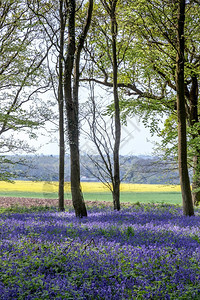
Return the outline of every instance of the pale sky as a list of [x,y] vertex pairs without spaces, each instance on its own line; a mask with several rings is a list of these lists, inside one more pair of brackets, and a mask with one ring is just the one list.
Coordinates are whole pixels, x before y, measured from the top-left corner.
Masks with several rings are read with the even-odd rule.
[[[127,126],[122,126],[122,133],[121,140],[120,155],[151,155],[154,147],[153,142],[155,141],[159,141],[158,137],[155,134],[152,138],[148,128],[145,128],[142,122],[139,122],[137,117],[127,118]],[[27,136],[22,133],[18,133],[18,138],[24,139],[31,145],[38,149],[36,153],[38,154],[51,155],[59,155],[58,138],[58,132],[50,133],[50,137],[45,136],[45,131],[43,131],[43,135],[39,135],[38,140],[29,140]],[[96,91],[95,97],[99,98],[101,103],[104,108],[112,96],[112,92],[106,95],[105,90],[98,87]],[[85,136],[81,135],[80,140],[80,150],[84,153],[92,152],[93,153],[92,149],[95,149],[93,145]],[[82,103],[88,100],[88,92],[86,88],[81,88],[80,92]],[[54,129],[52,124],[47,124],[48,129]],[[66,145],[66,152],[70,153]],[[50,142],[51,139],[54,142]]]
[[[151,155],[154,147],[153,142],[160,140],[155,136],[151,137],[149,129],[145,128],[144,125],[135,118],[133,118],[128,120],[127,127],[123,126],[122,129],[122,135],[120,151],[120,155]],[[58,155],[59,152],[58,143],[59,142],[49,143],[49,138],[45,138],[44,136],[39,138],[37,142],[34,142],[35,146],[39,148],[39,145],[43,145],[37,152],[38,154],[51,155]],[[82,152],[87,152],[93,147],[85,137],[80,137],[80,148]],[[55,137],[56,139],[56,132]]]

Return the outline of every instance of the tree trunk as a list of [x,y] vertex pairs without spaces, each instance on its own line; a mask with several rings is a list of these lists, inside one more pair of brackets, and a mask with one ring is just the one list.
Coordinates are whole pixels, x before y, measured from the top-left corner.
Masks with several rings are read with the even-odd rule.
[[64,211],[65,210],[64,207],[64,166],[65,156],[64,133],[63,106],[63,100],[59,102],[59,209],[60,211]]
[[[82,217],[87,216],[87,212],[81,188],[80,181],[80,168],[79,155],[79,151],[77,146],[74,142],[74,144],[70,143],[70,147],[71,161],[70,159],[71,165],[71,189],[73,206],[75,211],[76,217]],[[74,137],[74,141],[75,143],[75,139]]]
[[72,200],[76,216],[76,217],[80,217],[87,216],[87,211],[83,199],[80,183],[80,173],[79,150],[79,144],[78,137],[79,139],[78,122],[78,118],[77,103],[74,103],[73,99],[72,90],[72,74],[74,65],[75,53],[76,49],[75,44],[75,0],[70,0],[68,4],[69,13],[68,22],[68,42],[67,55],[65,63],[65,78],[64,83],[65,99],[67,114],[67,122],[68,134],[70,150],[71,172],[71,184]]
[[[75,41],[75,0],[70,0],[68,3],[68,10],[69,14],[68,25],[68,46],[67,57],[65,63],[65,81],[64,85],[65,93],[65,98],[67,114],[69,146],[70,146],[71,168],[71,184],[72,200],[75,211],[76,216],[79,217],[87,216],[87,212],[82,193],[81,189],[80,178],[80,166],[79,143],[79,113],[78,96],[80,73],[79,67],[80,63],[80,58],[86,36],[90,26],[93,8],[93,0],[89,0],[88,11],[85,24],[81,33],[78,40],[77,47]],[[72,72],[73,74],[73,90],[72,87]]]
[[63,84],[63,66],[64,44],[64,32],[65,26],[63,16],[63,0],[60,0],[60,7],[59,11],[60,17],[60,40],[59,67],[59,78],[58,95],[59,117],[59,209],[60,211],[64,211],[64,167],[65,156],[64,125],[64,105]]
[[195,127],[196,123],[198,125],[199,121],[198,112],[198,81],[197,76],[195,73],[192,77],[190,92],[186,87],[186,92],[187,98],[189,102],[189,125],[192,129],[192,136],[194,149],[193,162],[193,175],[192,190],[192,194],[193,204],[197,206],[198,205],[200,204],[200,191],[196,190],[200,188],[200,150],[199,145],[196,141],[200,135],[200,131],[196,128]]
[[200,204],[200,190],[196,190],[200,188],[199,183],[200,185],[199,179],[200,169],[199,171],[200,161],[200,156],[198,155],[194,155],[193,158],[193,175],[192,192],[192,197],[193,203],[196,207],[197,206]]
[[119,211],[120,209],[120,184],[119,180],[118,182],[116,182],[116,178],[114,178],[113,191],[112,190],[113,203],[114,209]]
[[68,134],[70,150],[71,175],[71,186],[72,200],[76,216],[79,217],[87,216],[87,212],[84,201],[81,189],[80,180],[80,169],[79,146],[79,140],[78,117],[78,111],[75,109],[76,107],[72,97],[71,89],[66,89],[66,94],[68,90],[68,93],[66,97],[67,101],[66,104],[67,108],[68,130]]
[[200,191],[198,190],[199,191],[195,191],[198,187],[199,188],[199,184],[196,184],[196,182],[193,182],[192,185],[192,190],[194,190],[194,193],[193,191],[192,194],[192,199],[193,203],[195,206],[199,206],[200,202]]
[[179,170],[180,182],[182,194],[183,208],[183,214],[189,216],[194,215],[194,211],[193,207],[188,170],[187,161],[187,147],[186,124],[186,112],[185,103],[184,80],[184,46],[185,48],[184,39],[184,33],[185,11],[185,0],[178,0],[178,18],[177,41],[177,47],[176,70],[176,78],[177,100],[177,104],[178,126],[178,150]]
[[113,1],[112,5],[111,14],[111,24],[112,42],[112,46],[113,68],[113,93],[114,97],[115,117],[115,136],[114,151],[113,155],[114,161],[114,176],[113,197],[113,201],[114,209],[120,210],[120,177],[119,156],[119,152],[121,133],[120,111],[119,103],[118,88],[117,82],[118,80],[118,73],[117,52],[116,47],[117,29],[116,12],[116,8],[117,0]]

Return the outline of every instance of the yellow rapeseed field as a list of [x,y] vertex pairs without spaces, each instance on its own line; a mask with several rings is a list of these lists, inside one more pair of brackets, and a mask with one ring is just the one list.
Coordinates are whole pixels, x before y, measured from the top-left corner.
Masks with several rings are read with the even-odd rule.
[[[15,181],[15,183],[11,183],[0,181],[0,192],[9,191],[27,192],[44,193],[44,192],[49,193],[53,193],[58,191],[58,182],[50,182],[40,181],[36,182],[28,181]],[[180,185],[175,185],[141,184],[131,184],[121,183],[121,191],[124,192],[180,192]],[[108,192],[108,188],[100,182],[82,182],[82,188],[83,192],[90,193],[97,193]],[[65,186],[65,192],[70,192],[70,183],[66,181]]]

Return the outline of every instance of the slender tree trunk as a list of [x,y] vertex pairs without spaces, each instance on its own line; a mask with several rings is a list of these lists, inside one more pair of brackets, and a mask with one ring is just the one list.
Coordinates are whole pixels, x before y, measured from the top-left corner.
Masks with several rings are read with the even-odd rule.
[[70,143],[71,163],[71,188],[73,203],[76,214],[77,217],[87,216],[87,212],[81,188],[80,177],[80,165],[79,142],[79,103],[78,99],[79,81],[79,60],[77,59],[77,55],[75,55],[74,77],[73,80],[73,111],[72,109],[73,115],[73,120],[70,125],[71,129],[70,128],[70,132],[73,132]]
[[63,84],[63,66],[64,44],[64,31],[65,27],[63,15],[63,0],[60,0],[60,7],[59,11],[60,17],[60,44],[59,51],[60,49],[59,58],[59,79],[58,94],[59,116],[59,209],[60,211],[64,211],[64,173],[65,151],[64,130],[64,105]]
[[118,88],[117,82],[118,80],[118,73],[117,52],[116,47],[117,29],[116,12],[116,8],[117,0],[116,0],[112,2],[111,17],[111,24],[112,42],[112,46],[113,68],[113,93],[114,97],[115,117],[115,136],[114,151],[113,155],[114,159],[114,178],[113,195],[113,199],[114,209],[120,210],[120,177],[119,156],[119,152],[121,133],[120,111],[119,103]]
[[60,138],[59,147],[59,209],[60,211],[64,211],[64,172],[65,154],[64,135],[64,126],[62,118],[63,116],[63,103],[61,104],[59,104],[59,114],[60,118],[59,123],[59,134]]
[[63,108],[63,100],[60,100],[59,105],[59,209],[60,211],[64,211],[64,171],[65,153],[65,147],[64,142],[65,144],[64,137],[64,120],[63,113],[64,115]]
[[190,92],[186,87],[186,92],[187,98],[189,102],[189,125],[192,129],[192,138],[194,143],[193,168],[193,173],[192,190],[192,194],[193,204],[195,205],[199,205],[200,203],[200,191],[196,190],[200,188],[200,149],[198,144],[196,141],[200,135],[200,131],[196,128],[194,127],[199,124],[198,107],[198,94],[199,96],[198,87],[198,81],[196,73],[192,76]]
[[69,130],[72,134],[71,133],[70,143],[71,165],[71,188],[73,205],[75,210],[76,216],[79,217],[87,216],[87,212],[81,188],[80,177],[80,165],[79,142],[79,104],[78,100],[79,80],[79,60],[77,60],[77,55],[75,55],[74,77],[73,78],[73,90],[72,95],[73,103],[70,116],[69,117],[70,121],[68,125],[69,126]]
[[184,46],[185,48],[184,39],[184,33],[185,11],[185,0],[178,0],[178,19],[177,42],[177,47],[176,70],[176,78],[177,100],[177,104],[178,126],[178,149],[179,171],[180,181],[182,194],[183,208],[183,214],[189,216],[194,215],[194,211],[193,207],[188,170],[187,161],[187,147],[186,124],[186,114],[185,103],[184,80]]
[[200,153],[198,154],[193,156],[193,174],[192,193],[192,197],[193,203],[196,207],[197,206],[200,204],[200,190],[196,190],[200,188],[200,182],[199,178],[200,170],[199,171],[200,165]]
[[119,151],[121,135],[120,109],[119,105],[118,88],[118,74],[117,51],[116,46],[117,32],[116,9],[117,4],[118,0],[111,0],[109,1],[105,0],[101,0],[101,2],[109,15],[111,20],[112,47],[112,54],[113,88],[114,101],[115,115],[115,138],[113,154],[114,167],[113,182],[112,181],[113,189],[112,193],[113,197],[113,201],[114,209],[120,210],[120,178],[119,155]]

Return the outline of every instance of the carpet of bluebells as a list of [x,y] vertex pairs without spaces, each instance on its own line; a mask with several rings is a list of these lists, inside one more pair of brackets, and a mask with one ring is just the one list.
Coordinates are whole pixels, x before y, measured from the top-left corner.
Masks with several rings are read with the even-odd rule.
[[46,211],[19,213],[4,212],[0,214],[0,299],[107,299],[200,299],[200,210],[196,210],[194,217],[183,217],[181,207],[162,205],[134,205],[123,209],[119,212],[114,211],[110,208],[90,208],[88,218],[76,219],[72,210],[66,212]]

